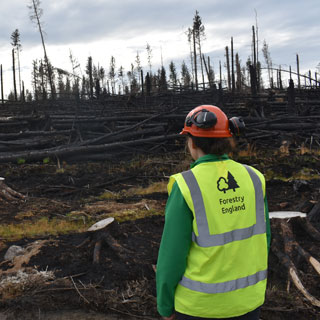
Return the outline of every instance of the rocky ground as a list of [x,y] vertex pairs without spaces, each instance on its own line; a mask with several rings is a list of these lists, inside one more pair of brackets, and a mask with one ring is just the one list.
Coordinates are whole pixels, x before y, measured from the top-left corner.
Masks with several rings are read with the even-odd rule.
[[[142,157],[115,162],[104,162],[73,164],[46,163],[13,165],[0,165],[0,175],[6,178],[5,182],[11,187],[27,196],[25,200],[15,201],[3,201],[0,210],[0,319],[67,319],[100,319],[105,316],[114,319],[159,319],[156,308],[155,269],[164,220],[163,214],[166,201],[166,184],[168,175],[188,168],[188,160],[183,160],[185,156],[182,152],[170,155]],[[294,152],[256,154],[252,150],[238,159],[253,166],[265,173],[267,180],[267,192],[270,211],[287,210],[302,211],[308,213],[319,200],[320,184],[319,174],[320,163],[318,154],[301,154]],[[287,270],[271,249],[269,264],[269,278],[266,302],[262,310],[261,319],[320,319],[320,309],[314,306],[290,283]],[[320,277],[307,262],[297,256],[293,259],[304,285],[313,296],[320,298]],[[103,243],[97,259],[97,241],[87,229],[96,222],[112,216],[116,220],[106,228],[111,238]],[[296,238],[300,245],[320,261],[319,245],[293,221],[292,226]],[[3,258],[11,245],[21,246],[24,253],[11,260]],[[272,232],[281,237],[280,230],[272,220]],[[313,225],[320,230],[319,219]]]

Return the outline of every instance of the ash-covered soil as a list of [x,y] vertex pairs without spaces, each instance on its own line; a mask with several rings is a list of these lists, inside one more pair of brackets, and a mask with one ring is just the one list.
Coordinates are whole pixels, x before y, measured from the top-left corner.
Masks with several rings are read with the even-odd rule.
[[[33,224],[39,219],[66,221],[80,220],[80,231],[57,235],[36,234],[15,240],[10,235],[0,238],[0,311],[3,319],[45,319],[44,314],[82,311],[91,313],[93,320],[95,314],[115,315],[120,319],[159,319],[156,308],[155,269],[164,220],[163,213],[167,196],[164,189],[151,189],[147,192],[140,191],[158,183],[166,183],[168,175],[188,168],[188,162],[182,154],[160,157],[143,157],[128,161],[109,163],[51,164],[0,165],[0,176],[5,176],[7,185],[28,196],[24,201],[1,202],[0,211],[0,222],[2,226],[12,224]],[[267,194],[270,211],[289,210],[309,212],[319,200],[320,186],[320,161],[315,155],[259,157],[253,156],[239,160],[256,167],[267,175]],[[288,272],[271,249],[269,261],[269,278],[266,302],[262,310],[261,319],[320,319],[320,309],[312,305],[288,280]],[[320,277],[307,262],[296,255],[294,262],[305,286],[313,296],[320,299]],[[319,246],[293,219],[291,223],[297,242],[316,259],[320,261]],[[97,260],[98,239],[86,230],[95,222],[110,216],[115,216],[115,221],[106,228],[111,238],[103,240]],[[11,244],[25,248],[25,254],[17,257],[12,261],[3,258]],[[272,232],[279,236],[280,230],[272,220]],[[320,231],[319,216],[314,222],[314,226]]]

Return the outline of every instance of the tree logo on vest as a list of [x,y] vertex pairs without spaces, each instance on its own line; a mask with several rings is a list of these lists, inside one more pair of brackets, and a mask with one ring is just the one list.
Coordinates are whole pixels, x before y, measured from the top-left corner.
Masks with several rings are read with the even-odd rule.
[[233,175],[228,171],[228,174],[227,179],[223,177],[220,177],[217,182],[217,187],[219,191],[226,193],[227,190],[233,190],[235,193],[235,189],[239,188],[239,186]]

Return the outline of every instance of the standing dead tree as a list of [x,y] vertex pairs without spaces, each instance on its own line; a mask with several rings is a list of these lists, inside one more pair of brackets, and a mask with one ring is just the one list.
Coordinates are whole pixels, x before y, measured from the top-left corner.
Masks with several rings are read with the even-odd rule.
[[[188,29],[186,33],[188,37],[188,41],[190,45],[190,52],[191,62],[192,74],[194,79],[196,90],[198,90],[198,56],[199,54],[200,61],[200,65],[202,77],[203,86],[205,86],[204,75],[203,61],[202,58],[201,43],[205,36],[204,29],[205,29],[202,23],[202,21],[198,11],[197,10],[193,19],[193,23],[192,28],[188,28]],[[191,38],[192,40],[192,46],[191,43]]]
[[152,51],[151,47],[149,43],[147,43],[146,47],[147,53],[147,57],[149,68],[149,73],[150,77],[152,73],[152,60],[153,54],[152,56]]
[[226,54],[225,52],[226,60],[227,76],[228,86],[229,91],[231,88],[231,83],[230,68],[229,51],[229,49],[227,45],[225,48]]
[[86,74],[88,75],[89,91],[90,98],[93,99],[93,92],[94,94],[93,88],[94,84],[93,79],[93,65],[92,58],[93,57],[89,56],[86,68]]
[[236,91],[235,90],[235,80],[234,63],[234,59],[233,42],[233,37],[231,37],[231,64],[232,80],[232,92]]
[[48,76],[51,92],[51,98],[54,99],[55,97],[55,89],[53,75],[52,67],[49,61],[48,56],[46,50],[42,28],[42,24],[40,20],[41,17],[43,13],[43,11],[41,7],[40,8],[41,2],[40,0],[31,0],[31,2],[29,6],[28,7],[30,11],[30,19],[37,24],[39,31],[43,48],[44,54],[44,58]]
[[[21,100],[22,92],[21,78],[20,61],[20,53],[21,49],[20,34],[18,29],[17,29],[11,34],[11,38],[12,42],[11,43],[13,47],[13,61],[15,62],[15,55],[17,55],[18,68],[19,82],[19,95]],[[16,96],[16,84],[14,80],[15,93]],[[15,68],[14,69],[14,78],[15,80]],[[15,63],[13,65],[15,66]]]
[[260,86],[260,80],[261,74],[259,58],[259,40],[258,23],[258,15],[256,9],[254,9],[255,13],[255,20],[256,24],[255,31],[255,35],[256,45],[255,43],[256,49],[256,53],[257,69],[258,67],[257,73],[259,84]]
[[299,56],[300,55],[296,54],[296,57],[297,71],[298,87],[299,89],[301,88],[300,77],[300,69]]
[[183,88],[189,88],[191,83],[191,78],[188,67],[187,66],[185,62],[183,60],[181,68],[181,81]]
[[16,75],[15,60],[15,56],[14,49],[12,49],[12,62],[13,78],[14,94],[14,100],[17,101],[17,97],[16,80]]
[[197,61],[196,44],[196,40],[195,31],[193,27],[192,31],[193,39],[193,48],[194,52],[193,56],[194,62],[194,69],[195,83],[196,89],[198,92],[198,85],[197,68]]
[[243,79],[242,78],[241,66],[240,62],[239,55],[237,52],[235,56],[236,64],[236,72],[237,76],[236,81],[236,87],[237,91],[241,91],[242,83]]
[[265,39],[263,43],[263,47],[262,51],[265,61],[267,65],[268,75],[268,77],[270,88],[273,88],[273,75],[272,60],[270,54],[269,48],[267,42],[266,44],[266,40]]
[[193,53],[194,53],[192,48],[193,48],[192,40],[193,38],[193,32],[191,28],[188,28],[188,30],[186,32],[188,38],[190,53],[190,59],[191,71],[192,79],[193,83],[195,81],[194,66],[194,60]]
[[251,77],[255,77],[251,81],[256,84],[256,91],[259,92],[260,88],[260,63],[258,63],[257,56],[258,56],[257,49],[256,35],[255,28],[256,27],[252,26],[252,58],[253,64],[252,68]]
[[213,85],[212,74],[211,72],[214,70],[210,69],[210,59],[208,56],[208,67],[206,61],[204,54],[203,53],[202,57],[206,72],[209,83],[210,89]]
[[[202,55],[201,44],[203,39],[205,38],[205,29],[198,11],[196,11],[193,22],[193,28],[195,40],[194,40],[197,45],[198,49],[198,53],[200,60],[201,73],[202,77],[203,88],[205,89],[204,73]],[[196,56],[196,52],[194,52],[195,57]]]
[[1,90],[1,99],[3,105],[4,103],[4,97],[3,82],[3,76],[2,63],[0,66],[0,74]]
[[111,85],[111,89],[113,96],[116,92],[116,86],[115,88],[116,80],[116,64],[114,56],[111,56],[110,62],[109,73],[109,77]]
[[215,78],[215,74],[214,69],[210,62],[210,57],[207,57],[208,61],[208,72],[209,70],[208,77],[210,85],[210,87],[213,87],[214,85]]

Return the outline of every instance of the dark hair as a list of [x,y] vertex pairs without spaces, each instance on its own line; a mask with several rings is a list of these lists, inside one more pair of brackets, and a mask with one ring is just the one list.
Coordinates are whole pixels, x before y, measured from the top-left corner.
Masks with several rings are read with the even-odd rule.
[[235,147],[235,143],[233,138],[216,138],[196,137],[189,134],[188,135],[193,141],[196,146],[202,150],[205,154],[209,154],[222,155],[233,151]]

